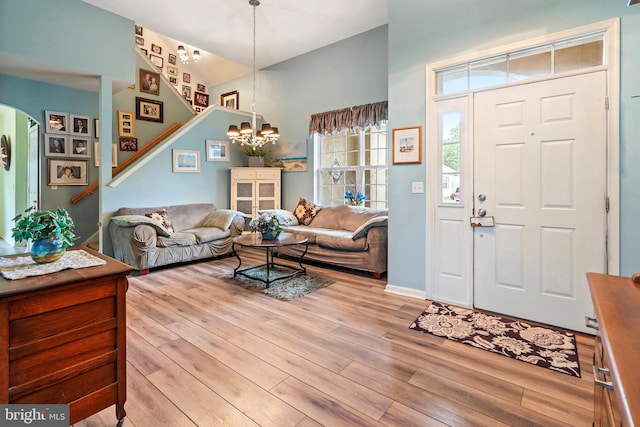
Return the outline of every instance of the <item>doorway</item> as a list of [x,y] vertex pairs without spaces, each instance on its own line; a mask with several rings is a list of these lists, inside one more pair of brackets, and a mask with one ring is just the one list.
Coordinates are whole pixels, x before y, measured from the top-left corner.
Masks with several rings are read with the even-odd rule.
[[26,250],[26,242],[14,242],[11,236],[11,230],[14,225],[13,218],[30,206],[39,207],[39,155],[40,127],[38,123],[26,114],[10,106],[0,105],[0,126],[2,134],[6,134],[11,146],[11,161],[9,169],[0,171],[0,193],[1,197],[0,210],[0,237],[3,241],[2,254],[20,253]]
[[606,71],[580,75],[478,93],[474,95],[474,170],[473,179],[475,215],[489,220],[490,227],[473,227],[474,307],[575,330],[584,330],[584,317],[593,311],[586,276],[587,271],[606,273],[607,124],[606,120]]

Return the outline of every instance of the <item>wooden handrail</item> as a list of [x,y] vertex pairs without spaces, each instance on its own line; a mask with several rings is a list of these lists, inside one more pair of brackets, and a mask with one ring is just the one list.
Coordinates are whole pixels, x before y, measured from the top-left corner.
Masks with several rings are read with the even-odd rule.
[[[176,122],[170,127],[155,138],[133,155],[125,160],[118,166],[112,169],[112,177],[120,172],[129,165],[133,163],[141,156],[158,144],[180,127],[182,126],[182,122]],[[81,192],[76,195],[71,199],[71,203],[76,203],[85,197],[93,193],[93,192],[99,185],[99,179],[91,184]]]

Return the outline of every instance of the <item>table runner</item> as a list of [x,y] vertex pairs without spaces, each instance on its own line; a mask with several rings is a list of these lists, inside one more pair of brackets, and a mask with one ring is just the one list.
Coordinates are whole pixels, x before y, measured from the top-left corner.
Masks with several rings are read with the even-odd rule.
[[92,255],[83,250],[73,250],[71,251],[66,251],[61,258],[57,261],[50,263],[39,264],[34,262],[30,256],[8,257],[0,257],[0,272],[5,279],[13,280],[33,276],[48,274],[71,268],[75,269],[101,265],[106,264],[106,261],[98,257]]

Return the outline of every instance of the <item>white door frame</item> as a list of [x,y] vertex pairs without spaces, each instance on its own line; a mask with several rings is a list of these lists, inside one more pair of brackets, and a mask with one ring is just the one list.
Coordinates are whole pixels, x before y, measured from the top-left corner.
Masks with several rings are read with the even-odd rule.
[[[426,180],[429,186],[426,210],[427,214],[427,247],[425,295],[427,299],[435,299],[469,307],[473,307],[473,275],[469,279],[469,301],[451,301],[436,292],[435,264],[437,243],[430,238],[435,235],[437,202],[436,198],[439,194],[440,176],[441,170],[437,129],[438,120],[435,105],[438,101],[466,95],[470,96],[476,92],[572,75],[581,74],[587,70],[580,70],[576,72],[551,75],[518,83],[493,86],[472,91],[447,95],[437,95],[436,70],[504,53],[590,33],[605,32],[605,66],[587,69],[589,72],[599,69],[607,70],[607,90],[609,107],[607,121],[607,191],[609,199],[609,212],[607,216],[607,263],[608,274],[619,275],[620,212],[619,179],[619,131],[620,115],[619,106],[620,90],[619,71],[620,67],[619,50],[619,18],[608,20],[504,46],[494,48],[448,59],[426,65],[426,124],[431,129],[426,135],[428,165]],[[473,206],[473,183],[470,179],[468,185],[462,195],[466,205]],[[470,144],[466,153],[473,153],[473,103],[471,103],[469,123],[471,123],[468,140]],[[463,175],[473,176],[473,167],[471,158],[461,159],[463,163]],[[473,259],[473,240],[464,246],[470,251],[466,259]]]

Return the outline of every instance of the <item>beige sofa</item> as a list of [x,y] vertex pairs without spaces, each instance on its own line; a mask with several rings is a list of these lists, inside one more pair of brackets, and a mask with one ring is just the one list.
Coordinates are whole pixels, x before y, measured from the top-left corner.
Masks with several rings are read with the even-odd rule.
[[[303,260],[311,260],[362,271],[371,272],[375,278],[380,278],[387,270],[387,249],[388,245],[387,230],[388,210],[375,210],[370,208],[343,205],[332,207],[322,207],[315,215],[308,225],[300,225],[292,213],[289,213],[295,223],[286,227],[284,231],[302,234],[308,238],[308,250]],[[304,246],[297,245],[276,248],[273,252],[277,255],[299,256],[304,249]]]
[[217,210],[214,204],[202,203],[158,207],[138,208],[120,208],[111,218],[108,228],[112,242],[115,258],[146,274],[150,268],[207,258],[215,257],[231,253],[232,249],[232,237],[241,234],[245,223],[244,217],[235,211],[223,209]]

